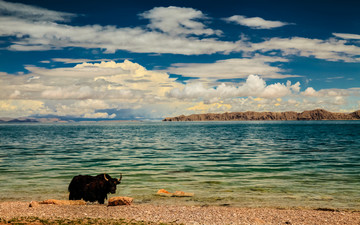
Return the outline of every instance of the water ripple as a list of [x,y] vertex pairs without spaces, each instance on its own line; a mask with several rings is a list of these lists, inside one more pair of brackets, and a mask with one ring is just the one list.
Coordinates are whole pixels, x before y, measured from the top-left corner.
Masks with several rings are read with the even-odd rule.
[[108,173],[118,178],[120,171],[125,176],[117,194],[133,196],[140,201],[165,201],[155,195],[157,189],[164,188],[170,191],[182,190],[196,193],[195,198],[175,201],[184,204],[227,204],[247,206],[267,205],[276,206],[313,206],[347,208],[360,208],[360,140],[356,134],[360,131],[360,123],[356,121],[333,121],[316,122],[235,122],[145,123],[89,124],[44,124],[0,125],[0,200],[30,200],[38,198],[67,198],[67,186],[73,176],[80,174],[89,174]]

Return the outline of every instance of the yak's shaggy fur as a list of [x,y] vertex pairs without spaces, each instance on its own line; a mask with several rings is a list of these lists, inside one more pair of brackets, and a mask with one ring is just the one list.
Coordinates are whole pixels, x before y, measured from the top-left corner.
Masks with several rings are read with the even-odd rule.
[[107,194],[110,193],[114,194],[116,191],[116,185],[121,183],[121,176],[120,179],[111,178],[111,176],[107,174],[100,174],[96,176],[82,175],[75,176],[70,183],[68,189],[70,193],[69,196],[69,200],[79,200],[84,199],[82,200],[93,202],[97,201],[101,204],[104,204],[105,199],[107,199]]

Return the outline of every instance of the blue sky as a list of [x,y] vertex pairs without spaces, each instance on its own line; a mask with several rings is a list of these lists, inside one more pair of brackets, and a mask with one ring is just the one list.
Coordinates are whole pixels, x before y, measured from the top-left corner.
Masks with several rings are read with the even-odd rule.
[[156,119],[183,114],[246,111],[301,111],[321,108],[338,112],[351,112],[360,109],[360,16],[358,12],[360,1],[202,1],[178,0],[156,1],[90,1],[68,0],[0,1],[0,117],[19,117],[23,116],[76,118],[81,119]]

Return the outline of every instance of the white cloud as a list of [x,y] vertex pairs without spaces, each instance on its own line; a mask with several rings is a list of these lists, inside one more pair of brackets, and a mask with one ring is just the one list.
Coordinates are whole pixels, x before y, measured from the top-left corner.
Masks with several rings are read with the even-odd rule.
[[[3,16],[0,20],[1,25],[0,30],[0,36],[15,36],[19,38],[9,46],[9,50],[20,51],[27,51],[59,49],[66,47],[101,48],[106,50],[109,54],[119,50],[127,50],[132,52],[145,53],[167,53],[189,55],[223,53],[228,53],[240,50],[246,46],[240,41],[235,42],[225,41],[221,41],[214,38],[189,37],[182,35],[174,35],[177,29],[169,28],[172,26],[178,26],[176,18],[170,23],[170,27],[164,28],[167,32],[143,29],[139,27],[129,28],[120,28],[113,26],[90,25],[86,26],[74,26],[44,21],[35,21],[27,20],[22,18]],[[207,33],[220,33],[210,29],[206,29],[196,22],[192,23],[189,17],[186,25],[181,32],[195,35]],[[189,7],[189,11],[194,10]],[[176,14],[172,16],[177,17]]]
[[334,36],[345,39],[358,39],[358,40],[360,39],[360,35],[359,34],[355,34],[341,33],[333,33]]
[[[89,62],[100,62],[98,61],[102,62],[103,61],[108,62],[116,59],[81,59],[65,58],[52,58],[51,60],[54,62],[61,62],[65,64],[71,64]],[[50,61],[49,62],[50,64]]]
[[274,50],[281,50],[284,55],[295,55],[307,57],[314,57],[319,59],[323,59],[329,61],[335,61],[356,62],[360,61],[360,59],[355,57],[360,56],[360,47],[354,45],[350,45],[344,40],[331,39],[327,40],[313,39],[298,37],[294,37],[292,38],[272,38],[266,41],[258,43],[255,43],[251,46],[254,51],[259,50],[263,52],[266,52]]
[[46,90],[42,92],[41,97],[45,98],[46,99],[88,99],[94,97],[94,92],[90,87],[86,86],[81,87],[77,87],[71,86],[73,87],[55,87],[52,89]]
[[345,110],[354,110],[358,105],[358,100],[360,96],[360,89],[326,89],[315,91],[312,87],[300,92],[300,82],[293,84],[291,82],[267,84],[263,78],[253,75],[249,75],[244,83],[238,83],[230,82],[211,86],[206,82],[195,82],[184,84],[177,82],[166,73],[148,70],[139,64],[126,60],[120,63],[112,62],[90,63],[82,63],[70,68],[60,68],[48,69],[36,67],[29,67],[31,73],[13,75],[5,73],[0,73],[0,116],[9,116],[53,115],[84,118],[99,118],[108,119],[141,117],[142,118],[159,118],[171,115],[175,116],[192,112],[216,112],[253,110],[258,111],[286,111],[290,110],[299,111],[321,107],[332,111]]
[[77,117],[84,118],[112,118],[116,117],[116,114],[109,114],[105,112],[98,112],[98,110],[101,110],[115,107],[114,105],[106,103],[104,100],[100,100],[88,99],[86,100],[82,100],[78,101],[70,102],[57,103],[52,114],[55,114],[59,116]]
[[21,92],[17,90],[16,90],[8,97],[11,99],[15,99],[21,95]]
[[326,109],[330,111],[339,112],[343,111],[344,112],[352,112],[359,109],[356,103],[360,96],[360,88],[340,89],[322,89],[317,91],[313,88],[308,88],[303,92],[301,92],[301,96],[297,96],[301,99],[302,103],[296,106],[302,109],[304,108],[308,110],[316,108],[322,108]]
[[[309,93],[312,95],[304,95],[304,92],[294,92],[278,98],[250,97],[244,98],[214,99],[214,101],[204,101],[204,103],[211,105],[211,104],[218,103],[225,104],[231,106],[231,112],[248,111],[275,111],[279,112],[284,111],[294,111],[301,112],[305,110],[311,110],[317,108],[322,108],[334,112],[352,112],[359,109],[358,100],[360,96],[360,90],[355,88],[353,89],[324,89],[316,91],[312,88],[306,90],[313,90],[317,94]],[[200,114],[200,111],[196,112]]]
[[295,92],[300,92],[300,82],[297,82],[293,85],[292,86],[290,81],[287,81],[286,85],[287,87],[291,87],[291,90]]
[[50,10],[39,7],[18,3],[14,3],[6,2],[2,0],[0,0],[0,13],[3,15],[12,16],[24,19],[38,21],[68,21],[73,17],[75,17],[75,14],[55,11]]
[[110,115],[107,113],[87,113],[83,115],[83,118],[99,118],[108,119],[112,119],[116,117],[116,114],[112,114]]
[[272,57],[257,55],[251,58],[236,58],[223,60],[219,60],[214,63],[181,63],[173,64],[165,70],[174,74],[179,74],[188,77],[193,77],[213,79],[224,79],[245,78],[252,74],[256,74],[266,78],[276,78],[299,77],[296,75],[283,74],[285,71],[279,67],[270,65],[271,63],[280,62],[287,62],[288,60],[284,58],[278,57]]
[[318,94],[315,90],[314,88],[310,87],[308,87],[302,94],[305,96],[312,96],[310,97],[318,96]]
[[[16,51],[39,51],[69,47],[99,48],[109,53],[119,50],[142,53],[165,53],[189,55],[241,52],[248,57],[219,60],[213,63],[192,63],[172,64],[166,71],[188,77],[201,78],[189,81],[186,85],[177,82],[164,72],[148,70],[140,65],[127,60],[121,63],[112,62],[88,63],[100,60],[72,59],[52,59],[53,62],[82,63],[72,67],[49,69],[27,65],[28,74],[9,74],[0,72],[0,115],[23,116],[38,114],[49,114],[90,118],[115,118],[121,114],[115,112],[127,109],[136,111],[138,118],[145,115],[158,116],[167,116],[171,113],[178,115],[190,110],[214,112],[230,110],[234,111],[253,110],[259,111],[264,110],[279,111],[312,109],[316,107],[323,107],[335,111],[339,109],[351,109],[358,107],[359,89],[330,89],[316,90],[310,87],[301,93],[299,81],[292,85],[290,81],[283,83],[266,84],[264,78],[276,78],[297,77],[280,68],[279,64],[288,62],[285,56],[292,55],[315,58],[332,61],[359,62],[360,47],[350,44],[354,40],[360,39],[358,34],[333,33],[336,38],[325,40],[298,37],[286,38],[273,38],[257,43],[251,43],[249,39],[243,38],[237,41],[222,41],[222,32],[209,27],[211,19],[200,11],[192,8],[168,7],[157,7],[141,14],[142,18],[149,19],[150,23],[142,27],[124,27],[93,25],[83,26],[73,26],[65,23],[76,15],[70,13],[58,12],[18,3],[10,3],[0,0],[0,37],[14,36],[9,49]],[[270,29],[290,24],[278,21],[271,21],[256,17],[233,16],[225,20],[258,29]],[[247,78],[245,83],[226,82],[222,84],[216,82],[220,79],[235,79]],[[256,55],[259,52],[265,52],[272,56]],[[270,54],[280,49],[281,53]],[[41,62],[47,63],[51,61],[45,60]]]
[[254,29],[271,29],[291,24],[286,22],[276,21],[264,20],[263,18],[257,17],[248,17],[241,15],[235,15],[224,19],[229,22],[234,22],[240,25],[246,26],[250,27]]
[[[108,62],[94,63],[82,63],[70,68],[65,67],[61,68],[48,69],[37,67],[28,67],[31,73],[23,75],[13,75],[5,73],[0,74],[0,101],[6,101],[1,103],[4,114],[11,115],[26,116],[38,114],[91,118],[114,118],[123,115],[112,112],[111,109],[115,110],[128,109],[141,110],[141,115],[149,115],[153,116],[156,114],[143,108],[156,107],[156,105],[165,105],[170,108],[178,102],[170,102],[166,95],[172,88],[181,88],[183,85],[177,82],[166,73],[148,70],[140,65],[126,60],[123,63],[117,63],[112,61]],[[30,107],[33,102],[40,102],[36,108]],[[163,107],[165,111],[167,107]]]
[[206,28],[204,24],[198,21],[199,20],[207,19],[206,17],[201,11],[190,8],[186,8],[170,6],[171,7],[156,7],[150,10],[140,14],[143,18],[149,19],[151,23],[147,26],[153,30],[158,30],[166,33],[172,35],[187,35],[191,34],[198,35],[206,35],[221,34],[221,31],[212,29]]
[[[224,41],[215,36],[220,35],[221,31],[208,28],[205,22],[208,18],[200,11],[192,8],[168,7],[156,7],[139,15],[150,20],[147,28],[141,27],[124,27],[93,25],[81,26],[75,26],[64,24],[74,14],[53,11],[23,4],[0,1],[2,5],[2,14],[0,18],[0,37],[15,36],[8,49],[15,51],[41,51],[66,48],[65,47],[99,48],[108,53],[113,53],[118,50],[124,50],[139,53],[164,53],[188,55],[215,54],[214,53],[226,54],[234,52],[241,52],[252,54],[257,51],[269,52],[275,50],[281,50],[284,55],[297,55],[307,57],[314,57],[330,61],[359,62],[360,47],[348,44],[347,40],[330,39],[325,40],[296,37],[290,38],[274,38],[258,43],[252,43],[248,40],[244,39],[233,41]],[[269,21],[258,18],[246,18],[241,16],[227,18],[228,21],[240,18],[243,23],[259,28],[273,28],[287,23],[276,21]],[[350,34],[334,33],[335,36],[348,39],[358,39],[358,35]],[[211,35],[216,37],[209,37]]]
[[314,88],[310,87],[303,92],[301,94],[308,97],[319,97],[323,98],[330,97],[345,97],[353,95],[358,96],[359,96],[360,92],[360,90],[356,88],[344,89],[324,89],[317,91]]
[[53,100],[66,99],[70,100],[95,99],[122,99],[122,101],[141,101],[145,99],[154,100],[155,98],[163,98],[170,89],[181,86],[181,84],[176,82],[174,78],[169,78],[169,75],[163,72],[150,71],[138,64],[125,59],[124,63],[117,63],[113,61],[97,63],[82,63],[70,68],[69,67],[49,69],[37,67],[25,67],[31,72],[26,75],[13,75],[5,74],[0,77],[0,99],[14,98],[15,99],[44,99]]
[[193,111],[195,113],[219,113],[228,112],[233,107],[229,104],[225,104],[221,101],[219,102],[218,102],[206,104],[202,102],[200,102],[186,109],[189,111]]
[[264,89],[264,91],[258,96],[262,97],[267,98],[277,98],[289,95],[292,93],[291,90],[291,88],[281,83],[277,83],[269,85]]
[[0,117],[19,117],[26,116],[34,114],[47,114],[50,110],[46,107],[44,102],[39,100],[0,100]]
[[272,98],[277,98],[289,95],[293,92],[298,92],[300,84],[299,82],[292,86],[290,80],[285,84],[277,83],[269,85],[266,85],[266,83],[263,79],[258,76],[254,75],[249,75],[245,83],[237,86],[231,85],[222,84],[214,88],[212,87],[208,88],[204,87],[202,83],[192,83],[185,85],[183,89],[176,88],[170,91],[168,94],[169,97],[173,97],[179,99],[193,99],[210,100],[215,98],[220,99],[234,98],[243,97],[247,97],[251,96],[255,97]]

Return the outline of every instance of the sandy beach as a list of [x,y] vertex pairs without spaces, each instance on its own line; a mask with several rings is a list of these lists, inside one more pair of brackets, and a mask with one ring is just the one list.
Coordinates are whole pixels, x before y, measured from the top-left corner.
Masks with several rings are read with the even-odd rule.
[[0,202],[0,224],[14,223],[29,224],[53,224],[64,223],[87,224],[192,224],[352,224],[360,224],[360,211],[344,211],[325,209],[287,209],[265,208],[242,208],[218,206],[197,206],[159,205],[137,204],[129,206],[116,206],[110,207],[98,204],[88,205],[38,205],[34,207],[29,207],[29,202]]

